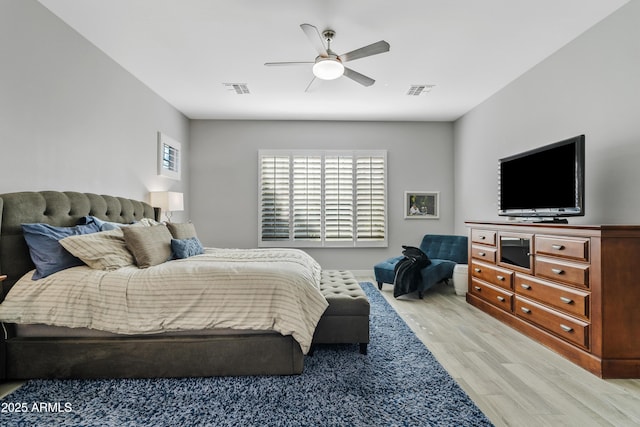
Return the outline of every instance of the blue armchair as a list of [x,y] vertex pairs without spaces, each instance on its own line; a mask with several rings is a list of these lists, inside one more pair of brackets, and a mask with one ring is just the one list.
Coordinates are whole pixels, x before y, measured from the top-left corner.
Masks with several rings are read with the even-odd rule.
[[[431,264],[421,270],[421,281],[415,285],[419,298],[423,298],[423,292],[442,280],[447,281],[453,276],[453,271],[456,264],[467,264],[468,260],[467,236],[443,235],[425,235],[422,240],[419,248],[431,259]],[[393,257],[375,265],[374,271],[379,290],[384,283],[394,284],[395,274],[394,269],[396,265],[404,256]]]

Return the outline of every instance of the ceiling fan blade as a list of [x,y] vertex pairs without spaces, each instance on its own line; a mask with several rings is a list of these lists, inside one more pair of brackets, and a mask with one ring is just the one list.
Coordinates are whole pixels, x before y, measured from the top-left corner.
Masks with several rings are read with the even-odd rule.
[[343,63],[345,62],[354,60],[369,56],[378,54],[386,52],[390,50],[390,45],[386,41],[382,40],[375,43],[369,45],[338,56],[338,57]]
[[373,85],[375,82],[375,80],[346,67],[345,67],[343,75],[366,87]]
[[268,66],[281,66],[300,65],[305,65],[314,64],[314,62],[313,61],[310,61],[306,62],[268,62],[263,65]]
[[320,56],[325,57],[329,57],[325,47],[324,42],[317,28],[310,24],[301,24],[300,27],[305,33],[312,44]]

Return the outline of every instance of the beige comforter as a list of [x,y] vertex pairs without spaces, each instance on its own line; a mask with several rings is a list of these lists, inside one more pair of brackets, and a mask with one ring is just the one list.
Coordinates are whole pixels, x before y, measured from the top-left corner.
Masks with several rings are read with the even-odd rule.
[[300,345],[304,354],[308,352],[316,325],[328,304],[319,290],[320,268],[316,261],[304,252],[292,249],[206,249],[206,253],[186,259],[171,261],[145,269],[129,266],[113,271],[94,270],[86,266],[70,268],[37,281],[31,281],[32,272],[26,275],[13,287],[0,307],[0,320],[4,322],[91,328],[121,334],[151,334],[169,331],[227,328],[276,331],[284,335],[292,335]]

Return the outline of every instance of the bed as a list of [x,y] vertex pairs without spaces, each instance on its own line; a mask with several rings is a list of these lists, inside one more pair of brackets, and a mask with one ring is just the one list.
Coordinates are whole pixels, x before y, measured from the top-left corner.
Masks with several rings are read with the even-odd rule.
[[[40,272],[40,264],[36,272],[22,224],[46,224],[57,227],[74,227],[87,217],[113,224],[148,223],[146,228],[160,231],[163,226],[150,225],[158,214],[146,203],[124,198],[86,193],[46,191],[0,194],[0,273],[6,275],[0,306],[2,325],[0,349],[0,379],[57,378],[131,378],[244,375],[288,375],[302,373],[305,354],[309,351],[314,329],[327,305],[319,290],[320,267],[303,252],[289,249],[273,250],[204,249],[198,254],[141,268],[141,256],[133,250],[135,264],[102,269],[88,261],[35,280],[31,276]],[[24,309],[20,304],[37,300],[48,302],[52,307]],[[149,231],[131,226],[123,228],[125,237]],[[268,306],[264,315],[248,303]],[[123,231],[106,231],[90,235],[105,236]],[[41,317],[52,311],[56,321]],[[200,313],[197,319],[183,317],[191,313]],[[156,294],[155,301],[140,289]],[[59,241],[76,242],[76,236]],[[82,305],[71,306],[73,300],[79,300]],[[77,241],[88,242],[82,235]]]

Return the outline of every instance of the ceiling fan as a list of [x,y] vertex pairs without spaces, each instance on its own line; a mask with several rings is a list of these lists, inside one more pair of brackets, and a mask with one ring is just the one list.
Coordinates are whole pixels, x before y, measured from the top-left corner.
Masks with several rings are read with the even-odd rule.
[[[336,33],[331,29],[324,30],[321,36],[318,30],[315,26],[308,24],[301,24],[300,26],[318,53],[314,61],[290,62],[268,62],[264,64],[267,66],[283,66],[313,64],[313,71],[314,77],[305,91],[308,90],[315,79],[330,80],[336,79],[344,75],[345,76],[364,86],[370,86],[374,84],[375,80],[344,66],[343,63],[361,58],[386,52],[390,50],[390,45],[386,41],[382,40],[341,55],[338,55],[331,50],[331,43]],[[324,41],[326,39],[326,48]]]

